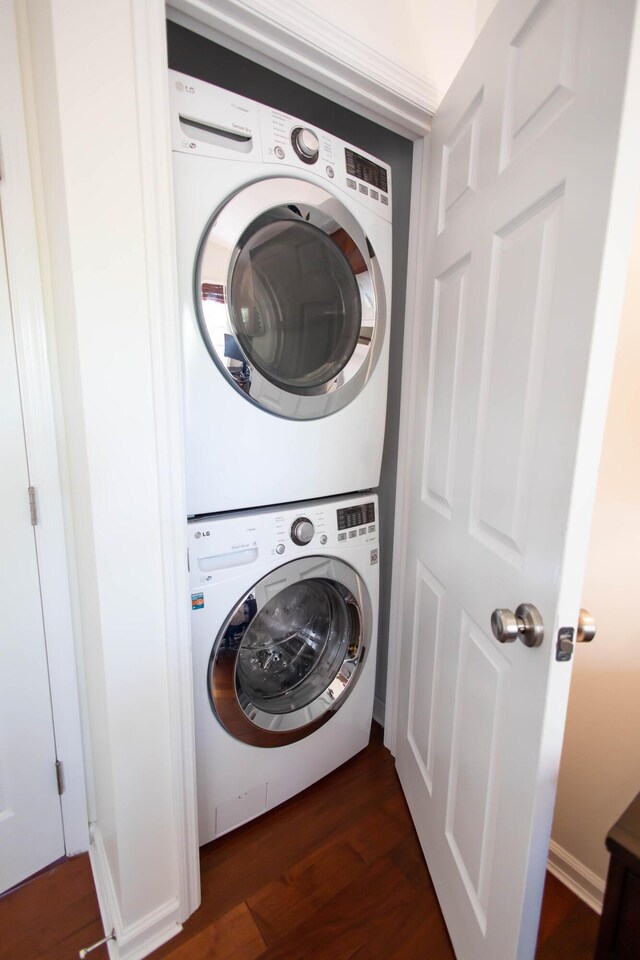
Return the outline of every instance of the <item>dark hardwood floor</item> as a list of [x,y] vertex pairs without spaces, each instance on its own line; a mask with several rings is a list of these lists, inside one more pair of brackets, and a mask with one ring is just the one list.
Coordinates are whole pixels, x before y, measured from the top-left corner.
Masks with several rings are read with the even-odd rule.
[[[186,923],[183,932],[153,954],[153,960],[359,960],[454,960],[454,955],[389,753],[382,746],[380,728],[375,727],[370,746],[342,768],[279,808],[201,850],[202,906]],[[76,960],[79,949],[100,939],[102,931],[87,855],[64,862],[0,899],[0,960]],[[554,878],[547,876],[536,960],[592,960],[598,924],[598,916]],[[95,960],[107,958],[106,947],[90,955]]]

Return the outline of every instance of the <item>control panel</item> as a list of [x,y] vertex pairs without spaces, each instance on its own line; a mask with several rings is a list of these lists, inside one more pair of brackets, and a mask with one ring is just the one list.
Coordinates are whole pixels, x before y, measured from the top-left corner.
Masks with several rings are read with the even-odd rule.
[[307,125],[295,118],[275,109],[259,105],[263,161],[298,167],[305,166],[322,178],[333,181],[334,185],[349,193],[353,192],[356,199],[385,219],[391,221],[391,171],[389,167],[318,128]]
[[283,563],[305,554],[322,554],[328,551],[365,547],[375,553],[377,563],[378,549],[377,499],[371,493],[345,502],[344,498],[319,500],[315,502],[268,508],[258,513],[248,511],[191,520],[188,525],[189,564],[192,585],[202,586],[237,576],[242,568],[276,560]]
[[324,547],[333,548],[378,545],[377,520],[377,502],[374,497],[363,498],[351,502],[326,500],[304,505],[304,510],[294,508],[281,512],[282,508],[265,517],[265,531],[267,539],[274,541],[270,549],[284,560],[298,556],[304,551],[319,551]]
[[287,168],[306,169],[343,191],[387,221],[391,221],[392,184],[390,167],[331,134],[286,113],[170,69],[171,125],[173,151],[189,154],[230,159],[236,162],[270,163]]

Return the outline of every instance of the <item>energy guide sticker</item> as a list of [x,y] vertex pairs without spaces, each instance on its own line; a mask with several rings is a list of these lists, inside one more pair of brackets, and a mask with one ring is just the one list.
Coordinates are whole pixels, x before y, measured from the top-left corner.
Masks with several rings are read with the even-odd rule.
[[204,609],[204,593],[196,593],[191,595],[192,605],[192,609],[195,610]]

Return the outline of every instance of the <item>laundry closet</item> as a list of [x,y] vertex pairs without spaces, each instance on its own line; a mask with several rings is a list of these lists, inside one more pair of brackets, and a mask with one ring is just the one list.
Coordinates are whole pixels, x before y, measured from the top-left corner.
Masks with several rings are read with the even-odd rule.
[[[272,731],[255,664],[273,665],[273,651],[260,646],[260,630],[245,664],[226,662],[256,621],[262,631],[282,614],[272,600],[282,592],[308,623],[309,603],[328,611],[314,626],[344,624],[345,645],[326,643],[349,691],[338,711],[331,710],[334,687],[328,666],[324,686],[329,717],[310,736],[327,736],[373,708],[374,674],[366,668],[379,610],[376,716],[397,759],[397,768],[459,957],[492,960],[530,957],[542,890],[589,518],[616,334],[609,319],[619,314],[638,148],[628,119],[637,113],[633,83],[639,69],[633,3],[623,3],[615,16],[596,0],[501,0],[435,116],[378,76],[353,81],[354,65],[328,67],[292,44],[283,55],[290,63],[297,54],[303,88],[217,45],[206,34],[216,33],[277,63],[285,34],[254,9],[228,27],[232,4],[183,1],[191,17],[199,17],[199,34],[166,19],[154,0],[120,0],[116,5],[50,0],[22,4],[17,18],[39,253],[43,261],[44,332],[50,343],[77,654],[86,683],[82,689],[91,855],[105,925],[117,932],[111,956],[139,958],[174,935],[199,902],[192,622],[204,625],[199,709],[215,720],[217,666],[243,678],[248,710],[227,719],[237,732],[259,726],[266,743]],[[321,150],[324,184],[312,184],[335,200],[339,141],[346,183],[340,209],[314,223],[310,196],[275,201],[287,229],[301,237],[316,226],[313,255],[324,263],[330,237],[351,228],[359,193],[365,218],[392,226],[391,312],[386,317],[390,363],[381,481],[244,504],[232,499],[247,481],[251,436],[234,434],[227,417],[228,450],[206,469],[238,474],[223,501],[189,510],[185,486],[180,256],[185,226],[175,212],[171,124],[177,121],[167,94],[167,67],[183,87],[191,76],[296,121],[281,149],[296,152],[281,181]],[[235,401],[255,415],[261,401],[279,404],[269,350],[248,359],[265,317],[241,303],[247,340],[215,326],[225,296],[203,253],[194,277],[208,359]],[[244,814],[227,807],[229,797],[218,797],[212,835],[220,835],[269,806],[268,756],[305,742],[295,732],[311,702],[308,692],[275,726],[290,741],[270,748],[255,784],[237,783]],[[360,297],[360,332],[350,335],[365,358],[375,339],[365,308],[369,287],[376,290],[376,242],[357,244],[358,266],[340,293]],[[240,295],[267,277],[269,217],[243,232],[249,253],[238,274]],[[210,602],[207,577],[231,583],[260,555],[300,563],[290,583],[260,567],[259,579]],[[194,142],[219,135],[186,109],[178,111]],[[350,100],[354,110],[312,92],[315,79],[325,69],[322,93]],[[330,324],[329,364],[340,353],[339,323]],[[352,383],[374,381],[367,359],[353,371]],[[315,401],[314,369],[297,395]],[[347,430],[332,458],[349,458]],[[240,158],[247,132],[231,128]],[[344,414],[299,419],[297,429]],[[314,773],[297,764],[301,790]],[[205,541],[217,537],[227,548],[208,552]],[[343,244],[341,267],[357,252]],[[208,613],[220,603],[218,632]],[[322,460],[322,444],[304,453]]]

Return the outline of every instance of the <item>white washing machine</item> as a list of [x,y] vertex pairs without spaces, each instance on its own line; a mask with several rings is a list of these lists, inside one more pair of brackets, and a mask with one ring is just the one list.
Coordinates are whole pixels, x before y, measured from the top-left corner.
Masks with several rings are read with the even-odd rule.
[[286,800],[345,762],[368,744],[373,710],[379,587],[377,498],[373,495],[337,498],[191,520],[188,529],[191,592],[199,830],[202,845]]
[[384,435],[388,366],[392,239],[391,168],[335,137],[287,114],[170,70],[170,80],[180,306],[183,333],[186,391],[187,508],[189,516],[320,497],[378,486]]

